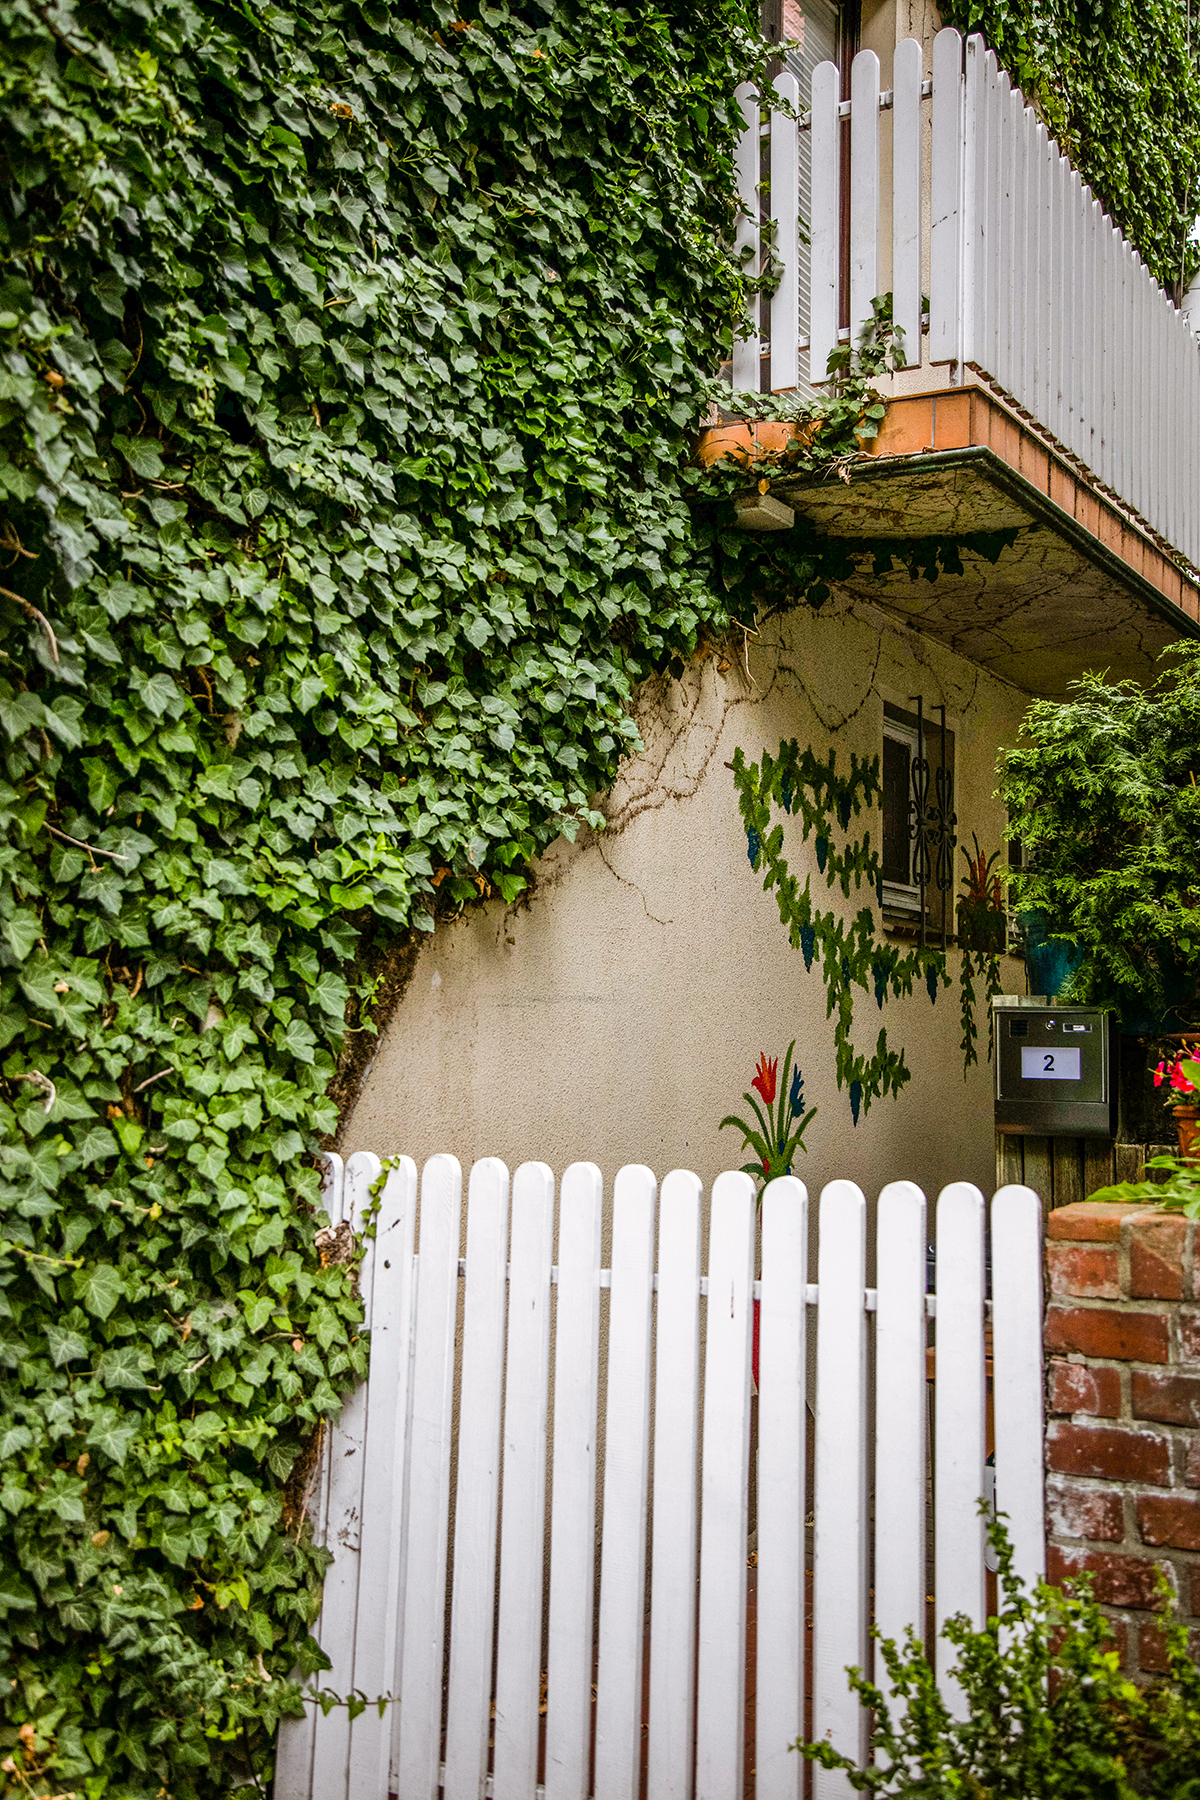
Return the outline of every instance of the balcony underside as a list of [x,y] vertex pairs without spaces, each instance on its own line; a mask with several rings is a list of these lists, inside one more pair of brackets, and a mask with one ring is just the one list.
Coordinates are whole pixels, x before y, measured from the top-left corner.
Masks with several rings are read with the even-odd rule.
[[1161,548],[1002,406],[979,388],[892,400],[874,459],[852,467],[850,481],[774,478],[770,493],[835,537],[913,539],[1015,529],[1018,537],[994,562],[965,551],[964,574],[912,581],[903,567],[879,577],[866,570],[844,585],[854,594],[876,602],[972,661],[1030,692],[1057,698],[1086,669],[1106,669],[1114,676],[1146,680],[1162,647],[1182,636],[1200,636],[1200,592]]

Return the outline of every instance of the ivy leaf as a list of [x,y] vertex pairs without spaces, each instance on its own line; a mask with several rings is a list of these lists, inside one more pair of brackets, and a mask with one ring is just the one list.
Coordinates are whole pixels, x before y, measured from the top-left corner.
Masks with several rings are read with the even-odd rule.
[[52,1361],[56,1367],[64,1366],[67,1362],[84,1358],[88,1353],[87,1342],[79,1332],[64,1326],[49,1323],[46,1327],[46,1335]]
[[0,1567],[0,1609],[17,1611],[33,1609],[38,1603],[35,1593],[28,1583],[14,1570]]
[[144,437],[130,438],[118,433],[113,439],[114,448],[124,457],[135,474],[145,479],[155,479],[161,475],[163,468],[162,448],[155,439]]
[[98,1373],[108,1388],[120,1387],[143,1389],[147,1386],[141,1364],[144,1353],[131,1346],[122,1346],[105,1352],[98,1358],[96,1366]]
[[106,1127],[92,1125],[79,1141],[78,1148],[81,1159],[81,1166],[86,1168],[98,1161],[104,1160],[118,1154],[118,1141]]
[[33,1444],[33,1434],[24,1425],[12,1424],[0,1429],[0,1460],[6,1460]]
[[137,1435],[140,1425],[140,1415],[118,1414],[110,1408],[102,1408],[97,1414],[86,1441],[91,1446],[105,1453],[120,1467],[124,1465],[130,1446]]
[[110,1264],[100,1263],[77,1272],[73,1281],[76,1295],[92,1315],[103,1321],[109,1317],[124,1294],[123,1280],[117,1269]]

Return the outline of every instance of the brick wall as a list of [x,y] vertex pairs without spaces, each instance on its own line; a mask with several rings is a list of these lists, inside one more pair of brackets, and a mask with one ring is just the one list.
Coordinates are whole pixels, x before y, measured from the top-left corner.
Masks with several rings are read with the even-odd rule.
[[1200,1273],[1195,1224],[1151,1210],[1081,1202],[1048,1213],[1046,1342],[1048,1379],[1047,1466],[1048,1579],[1056,1583],[1087,1569],[1094,1573],[1096,1595],[1110,1614],[1126,1666],[1149,1675],[1162,1667],[1161,1644],[1154,1624],[1155,1570],[1164,1569],[1180,1597],[1182,1616],[1197,1627],[1193,1641],[1200,1655]]

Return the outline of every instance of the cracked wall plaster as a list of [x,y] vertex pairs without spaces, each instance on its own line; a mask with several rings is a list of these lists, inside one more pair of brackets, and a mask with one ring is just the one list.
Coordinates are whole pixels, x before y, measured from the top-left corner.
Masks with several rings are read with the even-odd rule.
[[[879,1101],[856,1130],[833,1076],[833,1048],[822,980],[789,945],[774,902],[750,867],[728,762],[738,744],[752,760],[792,735],[824,755],[832,742],[844,768],[851,752],[878,754],[884,702],[943,704],[956,739],[958,835],[998,848],[1005,819],[993,795],[996,750],[1015,739],[1027,697],[882,611],[843,593],[816,615],[806,610],[767,622],[742,655],[698,659],[680,681],[652,681],[638,698],[644,750],[628,760],[602,806],[609,828],[554,844],[539,863],[531,896],[513,908],[493,901],[438,932],[420,951],[411,986],[387,1029],[340,1146],[425,1157],[450,1150],[467,1166],[480,1155],[545,1160],[559,1174],[573,1160],[597,1161],[608,1185],[625,1162],[694,1169],[706,1182],[744,1159],[735,1133],[716,1131],[721,1116],[739,1111],[759,1050],[780,1055],[794,1036],[810,1103],[820,1107],[799,1172],[813,1190],[838,1175],[858,1180],[872,1198],[887,1180],[912,1177],[933,1197],[947,1180],[969,1178],[991,1193],[994,1165],[990,1067],[962,1076],[956,987],[891,1005],[885,1016],[890,1038],[904,1046],[914,1078],[898,1101]],[[862,994],[856,1010],[856,1039],[873,1045],[881,1020],[871,995]],[[816,871],[812,853],[791,826],[792,867]],[[1008,961],[1004,985],[1023,989],[1023,972]]]

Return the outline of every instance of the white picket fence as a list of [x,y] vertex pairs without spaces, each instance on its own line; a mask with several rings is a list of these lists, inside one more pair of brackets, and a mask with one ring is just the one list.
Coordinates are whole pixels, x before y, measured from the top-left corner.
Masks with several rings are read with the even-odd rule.
[[[895,1637],[910,1623],[924,1635],[929,1576],[938,1616],[984,1617],[985,1315],[991,1311],[996,1497],[1027,1579],[1043,1572],[1041,1230],[1038,1198],[1026,1187],[1004,1187],[991,1203],[991,1303],[985,1301],[985,1202],[976,1187],[952,1184],[936,1204],[936,1293],[926,1293],[927,1201],[911,1182],[891,1183],[879,1197],[875,1287],[867,1288],[867,1206],[856,1185],[835,1180],[820,1195],[817,1280],[810,1283],[807,1191],[791,1176],[767,1187],[758,1224],[754,1183],[741,1172],[720,1175],[711,1193],[707,1275],[702,1275],[702,1182],[691,1173],[623,1168],[611,1194],[611,1268],[601,1268],[603,1182],[594,1164],[574,1163],[562,1177],[555,1258],[555,1178],[546,1164],[524,1163],[512,1180],[496,1158],[471,1170],[464,1263],[459,1264],[463,1177],[454,1157],[434,1156],[420,1179],[409,1158],[391,1168],[360,1275],[371,1331],[370,1372],[333,1431],[313,1509],[317,1534],[334,1552],[316,1632],[332,1666],[317,1682],[339,1694],[391,1698],[351,1719],[344,1705],[283,1724],[274,1800],[501,1800],[637,1800],[646,1721],[648,1800],[742,1800],[753,1298],[761,1299],[757,1483],[756,1791],[761,1800],[800,1800],[804,1764],[787,1749],[804,1729],[807,1561],[812,1570],[813,1733],[865,1758],[867,1720],[847,1688],[845,1666],[867,1664],[870,1619]],[[380,1160],[328,1158],[327,1208],[359,1230]],[[815,1317],[815,1526],[806,1552],[806,1401]],[[932,1446],[927,1446],[927,1319],[937,1329]],[[935,1549],[926,1571],[928,1450],[932,1448]],[[850,1793],[843,1776],[816,1771],[817,1800]],[[940,1646],[937,1672],[951,1703],[960,1694]],[[545,1670],[544,1775],[539,1782],[539,1730]],[[648,1644],[648,1712],[643,1710],[643,1646]],[[596,1454],[603,1380],[603,1451]]]
[[[829,354],[839,341],[858,341],[875,299],[888,284],[910,366],[922,361],[922,298],[928,294],[928,360],[971,370],[998,390],[1194,565],[1200,565],[1200,344],[1187,316],[1177,310],[978,37],[943,28],[934,40],[931,76],[925,77],[921,45],[912,38],[896,45],[892,89],[881,92],[879,57],[865,49],[852,62],[850,99],[842,102],[839,71],[832,61],[817,65],[805,95],[790,72],[775,78],[776,95],[801,112],[801,123],[770,106],[761,130],[759,94],[746,84],[737,93],[748,124],[737,154],[743,210],[737,243],[753,273],[763,265],[765,219],[782,275],[769,304],[770,385],[777,391],[824,380]],[[842,120],[849,117],[849,328],[841,327]],[[756,319],[753,334],[734,345],[733,386],[758,390],[765,344]],[[811,133],[802,194],[797,135],[802,129]],[[881,161],[881,114],[891,112],[890,155]],[[890,285],[881,279],[882,247],[890,237]],[[769,162],[769,200],[760,195],[764,149]],[[809,228],[811,242],[801,245],[798,219]]]

